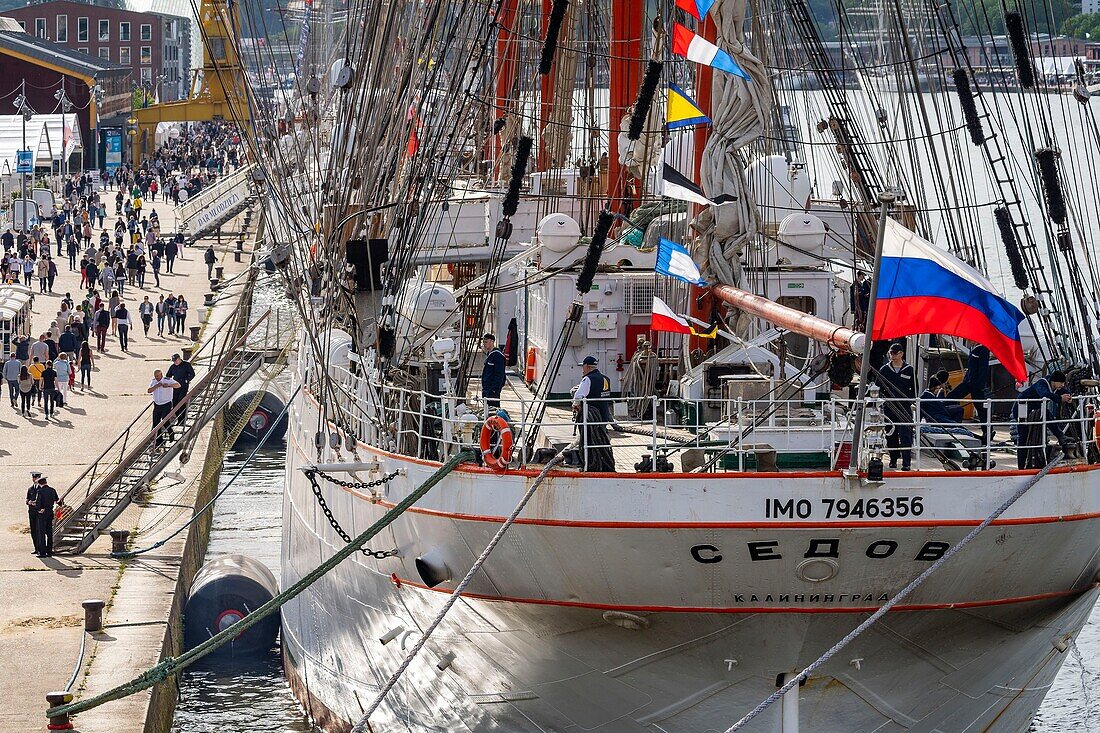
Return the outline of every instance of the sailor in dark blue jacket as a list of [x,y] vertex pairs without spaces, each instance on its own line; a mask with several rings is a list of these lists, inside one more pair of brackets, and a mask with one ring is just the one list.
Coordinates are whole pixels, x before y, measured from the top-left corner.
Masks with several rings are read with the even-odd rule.
[[976,344],[970,349],[964,380],[948,392],[947,397],[952,400],[960,400],[965,397],[969,396],[973,403],[976,415],[982,424],[982,433],[987,442],[990,436],[985,436],[987,418],[985,401],[988,397],[988,389],[990,378],[990,352],[988,348],[980,344]]
[[485,333],[482,340],[482,348],[485,358],[481,379],[482,395],[487,409],[498,409],[500,405],[500,395],[506,380],[505,371],[505,358],[502,350],[496,346],[495,337],[492,333]]
[[905,362],[904,349],[902,343],[893,343],[889,350],[889,361],[878,370],[878,381],[882,388],[882,396],[886,401],[884,405],[884,414],[893,425],[887,439],[890,456],[890,468],[897,468],[898,458],[902,460],[902,470],[910,470],[911,465],[914,430],[913,401],[917,396],[915,373],[912,366]]
[[[1043,410],[1050,406],[1057,408],[1063,403],[1069,403],[1073,398],[1065,389],[1066,375],[1061,370],[1052,372],[1049,376],[1037,380],[1018,394],[1017,406],[1017,458],[1018,468],[1041,468],[1047,464],[1046,447],[1046,436],[1043,429],[1044,417]],[[1060,424],[1050,422],[1057,413],[1052,414],[1048,412],[1045,417],[1047,429],[1063,444],[1067,441]]]

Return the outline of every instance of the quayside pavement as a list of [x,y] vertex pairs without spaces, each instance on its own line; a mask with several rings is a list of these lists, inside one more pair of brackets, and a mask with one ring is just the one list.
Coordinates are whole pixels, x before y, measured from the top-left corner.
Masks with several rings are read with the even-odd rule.
[[[105,632],[88,636],[85,657],[72,688],[79,699],[128,680],[158,661],[186,533],[157,551],[123,563],[111,558],[110,536],[101,537],[83,556],[34,557],[24,501],[31,471],[41,471],[61,494],[151,400],[146,389],[156,368],[167,369],[171,356],[191,344],[189,334],[157,336],[155,320],[149,337],[144,336],[136,308],[146,294],[154,304],[161,294],[182,293],[191,305],[187,326],[201,325],[198,314],[210,285],[202,255],[208,240],[185,248],[170,274],[162,271],[159,289],[149,272],[144,289],[127,286],[125,299],[134,321],[128,354],[121,351],[116,337],[108,335],[107,352],[96,355],[91,390],[71,389],[68,404],[47,421],[38,405],[30,417],[22,417],[6,398],[0,401],[0,608],[0,731],[45,731],[46,692],[64,689],[77,665],[83,632],[83,600],[96,598],[108,601]],[[131,505],[113,527],[138,531],[140,546],[164,537],[189,518],[205,450],[206,430],[186,467],[173,462],[167,472],[182,471],[182,476],[162,478],[146,506]],[[79,731],[143,731],[150,692],[79,715],[75,720]],[[37,336],[56,315],[66,291],[79,304],[85,293],[79,288],[80,274],[69,270],[66,258],[61,257],[53,294],[35,294],[31,334]],[[224,237],[215,251],[228,279],[248,267],[249,255],[234,263],[232,237]],[[210,329],[230,316],[241,291],[231,287],[208,315]],[[176,232],[175,212],[170,204],[152,201],[145,206],[157,210],[163,233]]]

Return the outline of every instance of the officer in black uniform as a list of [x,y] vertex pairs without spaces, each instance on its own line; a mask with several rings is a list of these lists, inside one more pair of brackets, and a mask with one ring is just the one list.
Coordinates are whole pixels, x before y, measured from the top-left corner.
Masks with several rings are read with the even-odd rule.
[[[1043,412],[1049,402],[1058,407],[1062,404],[1071,402],[1072,397],[1065,388],[1066,374],[1059,370],[1036,381],[1019,393],[1016,410],[1017,420],[1017,461],[1019,469],[1042,469],[1047,463],[1046,447],[1047,439],[1043,429],[1044,417]],[[1069,444],[1061,424],[1053,421],[1054,415],[1048,414],[1046,418],[1046,428],[1057,438],[1065,450]]]
[[36,531],[38,515],[36,505],[38,490],[38,481],[42,474],[39,472],[31,472],[32,482],[26,493],[26,502],[28,509],[29,530],[31,535],[35,556],[40,555],[41,551],[38,535]]
[[496,345],[494,333],[485,333],[482,340],[482,347],[485,357],[481,379],[482,393],[487,410],[500,409],[500,395],[506,380],[505,369],[505,357],[503,351]]
[[902,463],[901,469],[907,471],[911,469],[912,449],[914,432],[913,401],[916,396],[916,379],[913,367],[905,362],[905,350],[903,344],[895,343],[889,347],[889,359],[879,371],[878,380],[883,389],[882,395],[886,400],[884,408],[885,417],[893,424],[893,429],[887,437],[890,459],[889,467],[896,470],[899,457]]
[[580,364],[584,374],[574,393],[573,405],[574,421],[581,425],[581,450],[585,458],[584,469],[591,472],[615,472],[615,462],[606,425],[612,421],[610,380],[597,369],[597,359],[590,354]]
[[38,478],[35,505],[37,512],[37,518],[35,531],[36,535],[36,544],[40,550],[37,555],[41,557],[52,557],[54,506],[59,499],[55,489],[48,484],[46,476]]

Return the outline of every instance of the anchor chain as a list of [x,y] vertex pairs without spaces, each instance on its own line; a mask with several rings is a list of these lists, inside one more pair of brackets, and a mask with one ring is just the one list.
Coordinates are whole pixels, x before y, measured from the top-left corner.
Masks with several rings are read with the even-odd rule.
[[[312,490],[320,508],[325,515],[333,529],[345,543],[350,543],[353,539],[342,527],[327,504],[315,476],[319,476],[332,483],[350,489],[372,489],[389,482],[400,473],[396,470],[374,481],[364,482],[351,482],[338,479],[318,469],[311,469],[304,472],[311,484]],[[385,551],[376,551],[366,547],[359,549],[363,554],[379,560],[398,555],[400,551],[396,548]]]

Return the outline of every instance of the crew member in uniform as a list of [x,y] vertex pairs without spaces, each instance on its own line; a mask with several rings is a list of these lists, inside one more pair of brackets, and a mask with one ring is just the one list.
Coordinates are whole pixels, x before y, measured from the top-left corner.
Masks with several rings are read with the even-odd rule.
[[37,516],[34,533],[37,545],[40,551],[35,554],[41,557],[52,557],[52,551],[54,512],[54,507],[59,499],[55,489],[48,484],[46,477],[42,476],[38,478],[35,505]]
[[38,481],[42,474],[39,472],[31,472],[32,482],[26,493],[26,504],[28,508],[28,513],[29,529],[33,544],[35,556],[40,555],[42,551],[39,545],[39,539],[36,532],[37,522],[37,511],[36,504],[38,489]]
[[960,400],[968,396],[974,405],[975,414],[982,425],[983,442],[989,442],[990,436],[986,435],[987,425],[987,413],[985,401],[988,396],[987,392],[990,379],[990,349],[980,344],[975,344],[969,351],[966,371],[962,382],[948,392],[947,397],[952,400]]
[[592,472],[615,472],[615,463],[606,426],[612,421],[609,379],[598,370],[596,357],[589,355],[580,364],[584,375],[574,392],[572,407],[575,421],[581,426],[580,437],[580,445],[584,460],[584,470]]
[[[172,407],[174,408],[185,399],[188,393],[190,384],[196,375],[194,368],[190,362],[181,358],[180,354],[172,354],[172,364],[167,370],[165,374],[167,378],[176,382],[179,386],[173,389],[172,400]],[[175,424],[183,424],[188,406],[184,406],[177,414]]]
[[893,343],[889,349],[889,359],[879,371],[878,380],[883,389],[882,397],[886,399],[884,406],[885,416],[893,425],[887,440],[890,456],[889,468],[896,469],[900,457],[902,463],[901,470],[909,471],[911,467],[913,438],[914,434],[913,400],[916,396],[916,384],[915,373],[911,365],[905,363],[905,349],[901,343]]
[[485,358],[481,377],[482,395],[488,411],[500,408],[500,395],[506,380],[505,371],[505,357],[503,351],[496,345],[494,333],[485,333],[482,340],[482,348]]
[[[1046,436],[1043,429],[1044,416],[1043,411],[1049,402],[1057,406],[1072,401],[1072,396],[1065,390],[1066,374],[1061,371],[1054,371],[1047,377],[1041,378],[1019,393],[1016,410],[1018,422],[1017,427],[1017,461],[1019,469],[1041,468],[1047,464],[1046,447]],[[1067,441],[1060,424],[1050,422],[1055,416],[1048,414],[1046,428],[1057,437],[1060,443],[1065,446]]]

